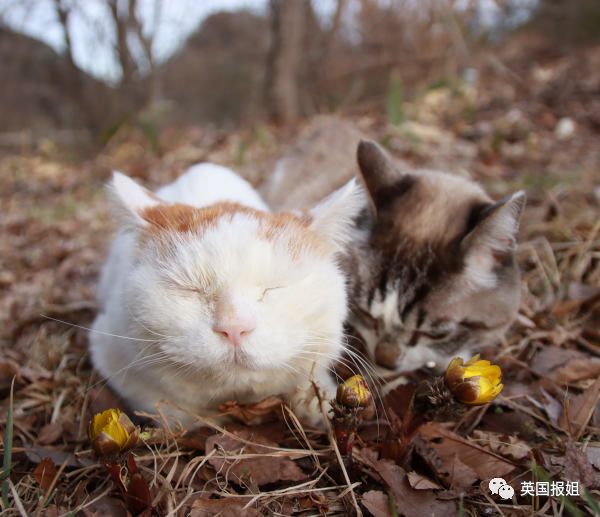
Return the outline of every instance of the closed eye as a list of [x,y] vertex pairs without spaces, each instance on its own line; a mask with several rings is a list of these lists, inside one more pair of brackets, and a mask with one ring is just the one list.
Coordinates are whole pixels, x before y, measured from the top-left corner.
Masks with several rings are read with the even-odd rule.
[[258,300],[260,302],[264,301],[266,294],[271,291],[284,288],[282,287],[284,286],[275,286],[277,287],[272,287],[266,288],[264,289],[261,296]]
[[207,296],[209,294],[209,290],[203,288],[190,286],[186,286],[179,283],[173,281],[169,281],[168,286],[180,292],[192,293],[199,294],[203,296]]
[[476,330],[481,331],[490,330],[493,328],[482,322],[463,320],[464,321],[460,322],[461,327],[463,327],[469,330],[478,331]]
[[427,331],[419,330],[418,332],[422,335],[434,340],[440,340],[445,338],[451,335],[451,330],[433,330]]

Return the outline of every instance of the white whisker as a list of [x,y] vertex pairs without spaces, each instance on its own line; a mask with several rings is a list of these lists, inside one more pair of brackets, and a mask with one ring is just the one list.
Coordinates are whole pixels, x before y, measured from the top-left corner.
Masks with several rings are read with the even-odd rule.
[[76,328],[99,334],[126,340],[145,342],[154,342],[157,340],[149,339],[137,338],[119,335],[101,331],[94,329],[62,320],[42,314],[41,315],[43,318],[63,324]]

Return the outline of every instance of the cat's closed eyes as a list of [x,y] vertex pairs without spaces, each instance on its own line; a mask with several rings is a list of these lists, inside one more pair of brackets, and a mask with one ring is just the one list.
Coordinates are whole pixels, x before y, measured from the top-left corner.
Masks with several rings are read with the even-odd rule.
[[[411,371],[432,362],[440,369],[455,355],[467,355],[484,346],[497,343],[517,315],[520,297],[520,276],[514,253],[519,219],[526,199],[521,191],[495,203],[476,182],[443,172],[411,169],[392,159],[374,142],[360,141],[361,135],[354,127],[337,119],[326,118],[319,121],[278,163],[274,175],[265,187],[267,201],[274,207],[297,208],[307,206],[353,176],[360,178],[368,195],[368,202],[354,226],[354,237],[344,265],[350,279],[349,299],[351,314],[348,322],[353,334],[359,334],[371,359],[383,366],[398,371]],[[287,186],[301,183],[303,187],[290,196],[286,194]]]
[[223,167],[208,164],[195,166],[173,183],[153,193],[120,174],[115,174],[112,185],[122,223],[102,274],[99,291],[100,312],[95,321],[90,336],[93,364],[107,380],[135,409],[153,412],[160,401],[169,402],[162,409],[186,422],[195,414],[215,414],[220,403],[233,399],[242,402],[256,401],[271,395],[284,394],[302,419],[317,424],[321,416],[310,380],[314,378],[328,399],[334,387],[327,368],[343,352],[343,323],[347,315],[345,278],[338,264],[337,255],[347,242],[348,230],[362,203],[358,186],[352,182],[303,215],[271,214],[251,185]]
[[372,357],[381,365],[403,371],[414,370],[432,361],[443,368],[452,355],[467,355],[483,346],[497,342],[516,317],[520,298],[520,275],[514,254],[519,218],[525,202],[524,192],[519,192],[495,203],[475,182],[445,173],[425,170],[410,172],[400,170],[376,143],[364,141],[359,144],[357,155],[360,172],[371,202],[360,221],[367,236],[351,250],[347,267],[349,271],[358,271],[349,295],[354,307],[351,323],[363,338]]

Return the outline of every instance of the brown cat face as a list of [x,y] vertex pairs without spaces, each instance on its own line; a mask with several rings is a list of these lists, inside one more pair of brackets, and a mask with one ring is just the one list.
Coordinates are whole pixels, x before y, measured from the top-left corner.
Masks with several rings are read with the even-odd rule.
[[442,368],[450,357],[497,341],[516,316],[520,295],[520,275],[514,256],[515,240],[519,219],[525,200],[524,193],[520,192],[494,203],[477,183],[445,173],[429,171],[404,173],[397,169],[381,148],[372,142],[362,141],[358,149],[358,162],[371,205],[371,214],[365,214],[364,220],[370,229],[369,238],[359,252],[359,264],[355,264],[359,279],[352,294],[356,304],[352,324],[365,340],[369,353],[380,365],[404,371],[412,370],[432,361]]

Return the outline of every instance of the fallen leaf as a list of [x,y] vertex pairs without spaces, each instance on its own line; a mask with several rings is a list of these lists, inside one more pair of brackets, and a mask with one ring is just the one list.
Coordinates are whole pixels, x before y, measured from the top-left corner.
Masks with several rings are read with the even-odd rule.
[[32,446],[25,449],[24,451],[30,462],[38,464],[45,458],[51,459],[55,466],[61,466],[66,460],[66,466],[72,468],[93,465],[95,462],[88,457],[82,457],[55,447]]
[[394,500],[393,504],[395,505],[398,514],[407,517],[421,517],[425,515],[438,517],[455,516],[457,511],[456,506],[452,501],[442,501],[436,498],[435,492],[428,490],[416,490],[411,487],[408,481],[406,472],[400,467],[390,460],[378,460],[371,465],[379,475],[390,490]]
[[551,313],[558,318],[563,318],[579,311],[582,306],[592,304],[600,298],[600,288],[575,282],[571,282],[568,287],[568,299],[554,306]]
[[63,433],[63,425],[59,422],[55,422],[47,424],[40,429],[38,436],[38,442],[43,445],[48,445],[56,442],[60,438]]
[[589,461],[596,469],[600,470],[600,446],[594,446],[588,445],[585,450],[585,453]]
[[562,411],[562,405],[551,395],[543,388],[540,388],[540,394],[541,396],[539,401],[542,405],[551,422],[555,425],[558,425],[559,418]]
[[588,379],[594,379],[600,376],[600,359],[589,357],[584,357],[586,358],[574,359],[569,361],[551,373],[550,378],[561,384],[565,384]]
[[[65,515],[70,513],[68,507],[59,506],[61,507],[51,504],[44,508],[43,517],[61,517]],[[93,516],[96,517],[98,516]]]
[[531,363],[532,364],[532,368],[538,375],[543,376],[547,374],[571,360],[587,357],[579,351],[572,349],[567,349],[562,347],[550,345],[546,345],[541,347],[535,355]]
[[[238,430],[233,432],[240,440],[228,435],[214,435],[207,438],[206,443],[206,454],[216,448],[220,449],[208,461],[216,470],[237,483],[245,483],[250,479],[259,486],[280,481],[300,481],[307,477],[296,463],[276,449],[278,444],[260,435],[253,433],[249,430]],[[250,458],[240,458],[239,455],[258,455]],[[254,444],[248,444],[243,441],[250,441]]]
[[256,425],[270,421],[275,420],[280,413],[283,402],[279,397],[269,397],[259,402],[252,404],[241,404],[236,401],[229,401],[224,403],[219,406],[219,410],[223,415],[230,416],[248,425]]
[[199,428],[194,428],[186,432],[185,435],[177,440],[178,444],[184,447],[192,449],[201,451],[205,451],[206,447],[206,442],[207,438],[215,433],[211,428],[207,427],[197,427]]
[[413,488],[418,490],[431,489],[439,489],[443,488],[428,478],[414,471],[410,471],[407,475],[409,484]]
[[479,445],[485,446],[495,453],[499,454],[500,456],[507,457],[513,460],[519,460],[528,457],[531,452],[531,448],[527,443],[515,436],[506,435],[497,433],[493,433],[488,431],[474,430],[472,434],[474,441]]
[[191,508],[190,517],[213,517],[217,515],[220,517],[257,517],[261,515],[255,508],[244,508],[244,504],[235,499],[210,499],[199,497],[193,503]]
[[9,384],[14,376],[18,382],[21,378],[21,368],[17,362],[10,359],[2,358],[0,361],[0,382],[4,383],[8,382]]
[[419,428],[419,435],[439,457],[441,461],[441,465],[430,465],[436,470],[436,474],[450,487],[461,488],[466,488],[472,485],[476,480],[486,480],[496,477],[502,477],[514,470],[515,465],[496,454],[464,438],[435,422],[425,424]]
[[3,398],[8,395],[13,377],[16,384],[22,382],[21,369],[17,362],[10,359],[0,359],[0,396]]
[[81,509],[81,514],[85,517],[126,517],[130,515],[127,510],[125,504],[122,500],[112,497],[107,497],[107,496],[93,502],[88,506]]
[[511,435],[515,434],[525,440],[532,439],[537,435],[533,430],[537,427],[534,420],[531,416],[519,411],[505,411],[501,413],[493,413],[487,412],[483,417],[481,422],[482,424],[481,428],[487,430],[493,431],[498,433]]
[[578,282],[569,282],[567,292],[569,299],[574,300],[584,300],[586,301],[600,294],[600,287],[582,283]]
[[564,456],[559,457],[555,456],[550,457],[551,464],[562,466],[561,479],[572,481],[578,481],[584,486],[591,489],[600,487],[600,475],[595,472],[586,454],[573,442],[569,442],[566,446]]
[[582,393],[569,399],[566,403],[562,414],[559,420],[559,426],[570,434],[576,439],[580,437],[583,433],[593,413],[600,398],[600,376],[592,385]]
[[392,517],[390,509],[390,504],[388,496],[383,492],[376,489],[363,493],[361,501],[364,507],[375,517]]
[[119,397],[116,394],[111,388],[106,385],[102,385],[91,389],[89,395],[90,410],[92,414],[97,414],[111,408],[119,409],[124,412],[129,411],[123,400]]
[[403,418],[407,413],[416,390],[416,384],[412,383],[407,384],[401,384],[385,395],[384,402],[385,406],[393,410],[398,417]]
[[545,346],[533,357],[532,366],[533,371],[542,377],[546,377],[560,384],[566,384],[588,379],[594,379],[600,376],[600,359],[592,357],[577,350],[564,348],[556,346]]
[[34,477],[42,489],[48,490],[52,483],[56,475],[57,471],[54,464],[52,460],[48,458],[44,458],[36,467],[33,473]]
[[465,463],[456,455],[449,458],[443,458],[444,465],[437,470],[437,474],[444,479],[448,487],[456,489],[465,490],[472,486],[478,481],[480,477],[475,470]]

